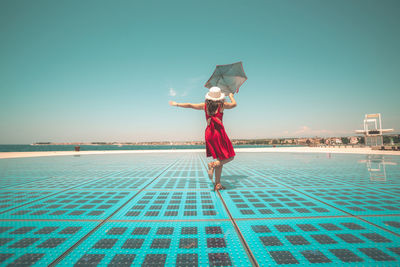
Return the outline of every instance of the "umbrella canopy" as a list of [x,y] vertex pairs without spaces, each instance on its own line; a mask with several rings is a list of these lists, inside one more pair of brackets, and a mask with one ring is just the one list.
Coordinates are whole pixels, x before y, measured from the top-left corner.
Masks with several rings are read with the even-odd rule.
[[233,64],[221,65],[217,65],[215,71],[205,85],[205,87],[210,88],[214,86],[221,88],[221,91],[227,95],[230,93],[237,93],[240,86],[248,79],[244,72],[242,62],[238,62]]

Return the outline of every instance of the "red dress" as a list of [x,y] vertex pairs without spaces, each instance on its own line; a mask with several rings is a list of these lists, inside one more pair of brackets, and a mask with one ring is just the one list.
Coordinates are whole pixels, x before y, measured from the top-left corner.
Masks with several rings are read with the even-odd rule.
[[207,107],[205,104],[205,110],[207,122],[209,118],[211,118],[210,123],[207,127],[205,131],[205,138],[207,158],[211,156],[215,159],[223,160],[235,156],[235,153],[231,142],[226,133],[222,122],[223,114],[220,110],[220,106],[214,115],[210,116],[207,113]]

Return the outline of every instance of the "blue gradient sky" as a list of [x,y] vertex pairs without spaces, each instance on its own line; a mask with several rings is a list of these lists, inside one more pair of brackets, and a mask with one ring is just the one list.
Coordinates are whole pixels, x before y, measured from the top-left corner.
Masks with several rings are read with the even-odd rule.
[[[351,0],[341,1],[231,1],[0,1],[0,143],[29,143],[43,141],[125,141],[200,140],[204,138],[205,121],[203,112],[169,107],[168,100],[201,103],[207,90],[203,86],[217,65],[243,61],[248,80],[237,94],[238,108],[226,112],[224,120],[230,138],[263,138],[283,136],[347,135],[360,128],[365,113],[382,113],[384,127],[400,130],[400,48],[400,1]],[[176,95],[169,95],[172,87]]]

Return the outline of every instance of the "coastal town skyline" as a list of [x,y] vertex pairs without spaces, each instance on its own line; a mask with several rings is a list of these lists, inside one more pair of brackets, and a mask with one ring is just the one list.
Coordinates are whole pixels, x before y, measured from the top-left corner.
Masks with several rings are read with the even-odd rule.
[[159,2],[99,1],[56,1],[0,1],[0,96],[0,144],[29,144],[42,141],[59,142],[88,142],[100,140],[125,142],[203,140],[206,124],[204,111],[185,110],[169,106],[167,101],[202,103],[207,90],[204,85],[217,65],[242,61],[248,79],[235,96],[238,104],[236,108],[225,112],[224,124],[231,139],[249,139],[318,136],[352,136],[357,129],[361,129],[364,114],[382,113],[383,127],[399,131],[400,67],[400,16],[400,1],[389,0],[379,1],[364,0],[324,2],[312,0],[306,2],[286,1],[234,1],[228,5],[223,1],[182,2],[178,1]]

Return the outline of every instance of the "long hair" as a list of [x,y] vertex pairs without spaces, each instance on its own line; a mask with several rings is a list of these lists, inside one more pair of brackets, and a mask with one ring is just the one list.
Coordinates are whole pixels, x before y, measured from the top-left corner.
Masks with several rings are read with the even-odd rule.
[[206,100],[205,102],[207,110],[207,114],[211,116],[215,114],[219,106],[223,105],[223,101],[215,101],[207,99]]

